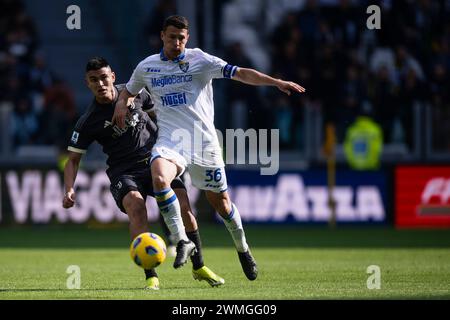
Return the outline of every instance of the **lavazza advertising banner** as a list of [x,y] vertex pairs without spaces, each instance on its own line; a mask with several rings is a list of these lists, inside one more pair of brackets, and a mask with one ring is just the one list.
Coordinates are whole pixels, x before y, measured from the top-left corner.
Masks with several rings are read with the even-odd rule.
[[[68,210],[62,209],[63,181],[62,174],[56,170],[1,170],[0,175],[0,223],[9,223],[16,224],[31,223],[44,224],[52,222],[61,223],[84,223],[92,220],[104,223],[127,221],[127,216],[119,211],[109,191],[109,181],[104,171],[87,172],[80,170],[76,179],[77,197],[76,206]],[[276,175],[268,176],[260,175],[259,171],[227,170],[227,174],[230,196],[240,210],[243,221],[259,223],[300,223],[327,222],[331,214],[328,204],[327,176],[325,171],[298,171],[288,172],[281,171]],[[338,222],[377,223],[384,223],[386,219],[387,196],[386,191],[386,175],[381,172],[361,172],[343,171],[337,173],[337,184],[333,191],[336,204],[336,217]],[[147,201],[149,221],[153,222],[158,219],[158,210],[154,199],[149,197]],[[201,193],[196,189],[189,186],[189,196],[194,207]]]
[[396,168],[395,179],[395,187],[396,209],[395,216],[396,226],[401,227],[450,227],[450,166],[401,166]]

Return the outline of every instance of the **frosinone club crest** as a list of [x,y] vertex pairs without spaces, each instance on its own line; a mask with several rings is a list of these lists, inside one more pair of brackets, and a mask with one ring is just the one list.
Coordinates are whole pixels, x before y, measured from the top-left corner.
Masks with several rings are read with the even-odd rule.
[[180,69],[185,73],[188,71],[189,67],[189,62],[187,62],[181,61],[179,64]]

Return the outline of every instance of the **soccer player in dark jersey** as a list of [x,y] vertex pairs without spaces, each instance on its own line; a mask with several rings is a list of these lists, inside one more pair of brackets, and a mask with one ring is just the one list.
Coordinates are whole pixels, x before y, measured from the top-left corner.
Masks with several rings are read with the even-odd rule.
[[[75,203],[75,196],[74,185],[80,161],[82,156],[93,141],[97,141],[103,148],[108,157],[107,162],[108,167],[106,172],[111,182],[110,190],[118,206],[129,218],[129,227],[131,239],[144,232],[148,232],[148,222],[145,201],[147,195],[154,196],[159,200],[158,193],[153,192],[150,166],[151,150],[156,140],[157,134],[157,127],[154,120],[150,116],[153,105],[148,92],[144,91],[134,100],[131,109],[130,115],[126,120],[126,126],[121,129],[111,123],[111,119],[120,93],[125,85],[114,85],[115,75],[105,58],[96,57],[88,61],[86,68],[86,82],[95,97],[91,105],[78,121],[73,132],[68,148],[69,158],[64,169],[64,177],[65,193],[63,201],[63,208],[71,208]],[[178,179],[173,182],[171,186],[176,196],[180,200],[181,216],[170,216],[160,207],[165,222],[177,244],[177,253],[174,264],[175,268],[181,267],[190,256],[193,263],[193,273],[194,279],[207,281],[211,286],[219,286],[225,281],[204,265],[201,250],[201,242],[196,221],[192,213],[185,187],[182,181]],[[159,281],[155,269],[145,270],[147,289],[159,290]],[[187,226],[185,231],[183,222]],[[183,223],[178,223],[182,219]]]

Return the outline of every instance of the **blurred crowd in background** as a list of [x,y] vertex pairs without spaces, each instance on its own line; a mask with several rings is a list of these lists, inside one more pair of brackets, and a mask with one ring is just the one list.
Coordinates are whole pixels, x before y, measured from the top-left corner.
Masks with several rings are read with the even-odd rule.
[[77,117],[74,99],[72,90],[65,84],[63,79],[57,78],[47,66],[40,50],[39,35],[34,22],[28,14],[22,1],[8,0],[0,0],[0,51],[0,101],[7,101],[12,103],[14,107],[12,116],[11,131],[11,137],[14,146],[27,145],[56,145],[62,148],[67,142],[67,137]]
[[[448,72],[450,65],[450,3],[446,1],[410,1],[406,0],[359,2],[337,1],[334,6],[320,5],[319,1],[308,0],[300,9],[287,9],[265,39],[264,46],[268,49],[270,62],[269,72],[274,77],[292,80],[307,88],[307,95],[284,96],[272,91],[256,100],[253,91],[230,84],[231,97],[244,100],[249,109],[256,109],[263,105],[270,117],[255,117],[256,124],[248,124],[253,127],[275,127],[281,129],[281,140],[283,148],[297,148],[302,145],[303,131],[303,108],[307,106],[320,109],[325,123],[335,123],[338,141],[343,141],[347,127],[360,115],[371,116],[383,129],[385,143],[401,143],[411,148],[413,141],[413,105],[416,101],[431,104],[436,118],[442,120],[435,123],[449,134],[450,104],[448,89],[450,85]],[[242,51],[242,43],[235,43],[228,47],[227,60],[243,66],[252,66],[250,51],[246,57]],[[365,26],[369,15],[365,11],[369,4],[378,4],[381,8],[381,30],[370,30]],[[440,139],[443,149],[450,150],[450,139]],[[255,21],[254,29],[258,32],[265,29],[261,22]],[[282,0],[277,6],[284,5]]]
[[[212,53],[235,65],[260,69],[275,77],[297,82],[308,89],[306,94],[287,96],[275,91],[246,86],[229,81],[222,85],[229,109],[215,115],[226,118],[226,128],[279,128],[282,150],[302,149],[305,129],[304,107],[320,110],[324,123],[336,124],[338,141],[343,141],[347,127],[361,114],[370,116],[382,127],[385,143],[403,143],[410,147],[413,143],[412,124],[413,104],[417,101],[431,105],[443,134],[450,132],[450,121],[441,121],[450,118],[449,80],[450,54],[450,6],[449,1],[412,1],[404,0],[373,2],[381,7],[381,30],[369,30],[366,26],[368,3],[345,1],[307,1],[279,2],[278,6],[272,1],[266,1],[266,13],[272,3],[282,13],[268,26],[260,7],[253,6],[256,18],[242,22],[254,33],[249,33],[248,39],[224,35],[223,45]],[[0,0],[0,101],[10,102],[14,105],[11,127],[11,136],[16,147],[22,145],[55,145],[65,148],[68,137],[79,115],[71,88],[50,70],[40,49],[39,34],[22,1]],[[143,27],[148,41],[147,53],[159,52],[161,45],[159,34],[163,19],[177,11],[176,1],[158,1]],[[224,1],[221,21],[223,32],[236,27],[226,14],[226,5],[238,7],[241,1]],[[439,139],[442,148],[450,152],[450,139]],[[250,40],[254,35],[262,49],[249,47]]]

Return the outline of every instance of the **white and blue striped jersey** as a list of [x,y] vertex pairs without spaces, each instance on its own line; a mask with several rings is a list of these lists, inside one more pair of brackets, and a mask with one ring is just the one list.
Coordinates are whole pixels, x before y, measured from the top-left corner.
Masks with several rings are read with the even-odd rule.
[[[159,129],[156,147],[161,146],[176,150],[185,158],[187,162],[203,166],[224,166],[220,146],[214,124],[214,108],[212,79],[221,78],[231,78],[235,75],[237,67],[231,65],[219,58],[208,54],[197,48],[195,49],[188,49],[176,59],[168,60],[162,52],[148,57],[139,63],[126,87],[129,92],[134,95],[138,94],[143,88],[147,88],[155,105],[155,110]],[[191,141],[187,146],[186,133],[189,133]]]

